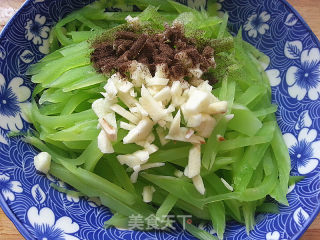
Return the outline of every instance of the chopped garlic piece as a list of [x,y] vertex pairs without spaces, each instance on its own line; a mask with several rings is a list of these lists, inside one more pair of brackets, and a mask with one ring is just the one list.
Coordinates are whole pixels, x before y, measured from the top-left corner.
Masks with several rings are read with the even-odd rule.
[[184,170],[184,174],[183,172],[184,176],[188,177],[189,175],[189,169],[188,165],[187,165]]
[[137,126],[132,124],[131,124],[121,121],[120,122],[120,128],[124,129],[129,131],[135,128]]
[[160,78],[168,78],[168,75],[166,69],[167,71],[167,65],[165,64],[157,64],[156,66],[155,77]]
[[129,93],[130,91],[134,86],[132,83],[126,80],[123,80],[123,79],[119,81],[116,85],[119,91],[125,93]]
[[143,141],[134,142],[136,143],[136,144],[145,148],[147,148],[153,141],[154,143],[155,138],[154,134],[151,132],[147,138]]
[[174,175],[175,176],[178,178],[181,178],[183,176],[183,172],[179,170],[175,170]]
[[199,65],[197,68],[190,69],[189,72],[195,77],[199,79],[202,77],[203,73],[204,72],[200,69]]
[[143,164],[147,162],[149,158],[149,153],[145,150],[140,150],[131,154],[123,155],[118,155],[117,158],[122,165],[125,164],[132,168],[136,167],[135,166]]
[[[129,110],[131,113],[139,113],[139,111],[137,107],[132,107],[130,108],[129,109]],[[135,115],[136,115],[137,114],[135,114]]]
[[153,133],[151,132],[148,136],[146,140],[146,142],[151,143],[155,141],[155,137]]
[[205,111],[208,107],[210,103],[210,99],[212,94],[197,89],[193,87],[192,86],[189,92],[189,97],[186,103],[185,104],[185,111],[190,114],[188,114],[186,115],[199,113]]
[[188,165],[187,177],[192,178],[200,174],[201,162],[201,149],[200,144],[196,144],[189,150]]
[[185,99],[182,95],[183,94],[183,90],[180,81],[175,81],[172,83],[171,90],[171,94],[172,100],[171,104],[176,107],[182,105],[184,103]]
[[170,121],[172,116],[172,115],[167,113],[160,102],[156,101],[151,95],[147,89],[143,86],[142,85],[141,92],[141,97],[139,100],[140,104],[149,115],[156,124],[159,120],[163,120]]
[[154,124],[153,123],[149,118],[144,118],[138,123],[136,127],[129,131],[129,133],[124,137],[123,142],[124,144],[133,143],[144,140],[151,132]]
[[153,78],[150,72],[148,67],[145,65],[136,61],[133,61],[130,66],[129,70],[131,74],[132,83],[137,87],[141,87],[142,85],[146,83],[147,79]]
[[116,102],[114,101],[110,101],[107,99],[100,98],[102,99],[100,99],[95,100],[92,104],[92,108],[95,113],[99,118],[103,117],[107,114],[111,112],[111,106]]
[[[208,81],[204,81],[202,82],[198,85],[197,89],[202,91],[211,93],[213,88],[209,83]],[[218,100],[212,93],[213,101],[218,101]]]
[[188,118],[187,125],[189,127],[196,127],[200,126],[200,125],[202,121],[202,114],[199,113],[199,114],[192,115],[192,116]]
[[190,80],[189,81],[190,85],[197,87],[203,83],[205,81],[201,79],[200,79],[193,77],[195,78],[193,78]]
[[[149,86],[147,87],[148,91],[152,97],[153,96],[154,96],[165,87],[163,86],[159,86],[161,85],[155,86],[155,85],[153,86]],[[159,102],[159,103],[163,104],[160,102]]]
[[148,116],[148,112],[145,111],[141,105],[137,102],[136,105],[137,108],[139,113],[143,116],[146,117]]
[[147,81],[148,86],[156,86],[158,85],[165,86],[167,85],[169,81],[166,71],[166,64],[158,64],[157,66],[156,64],[156,69],[155,76],[153,78],[149,78]]
[[119,91],[118,96],[120,99],[128,108],[136,106],[136,103],[138,103],[137,99],[136,99],[129,94],[120,92]]
[[[167,123],[168,122],[164,120],[160,120],[159,119],[158,124],[160,127],[165,127]],[[172,115],[171,116],[172,118]]]
[[159,127],[157,127],[156,130],[157,133],[161,144],[162,146],[166,145],[169,141],[166,139],[165,138],[166,134],[165,136],[165,132],[163,128]]
[[217,123],[215,119],[209,115],[207,114],[202,114],[202,121],[200,125],[196,128],[197,132],[197,134],[203,137],[208,138],[209,138],[213,130]]
[[192,180],[195,187],[200,194],[203,195],[205,194],[205,189],[203,181],[201,176],[199,175],[198,175],[194,177],[193,176]]
[[194,130],[190,129],[189,129],[186,134],[185,138],[188,139],[194,134]]
[[137,97],[137,93],[133,90],[135,89],[131,89],[129,93],[130,93],[130,96],[135,97],[133,98]]
[[116,141],[117,139],[117,128],[115,128],[110,124],[109,123],[106,119],[107,118],[100,118],[99,121],[99,123],[102,128],[105,132],[107,136],[110,141]]
[[215,102],[210,104],[207,110],[208,113],[211,114],[223,114],[227,112],[227,106],[228,108],[227,104],[228,105],[227,101],[218,101],[220,102]]
[[107,114],[102,118],[106,118],[104,119],[112,126],[116,129],[117,129],[117,125],[115,113],[113,112]]
[[139,169],[138,167],[136,171],[134,168],[134,171],[130,177],[130,179],[132,183],[136,183],[138,178],[139,172],[145,170],[153,168],[161,167],[165,165],[165,163],[149,163],[151,164],[146,163],[148,164],[139,165]]
[[169,86],[166,86],[157,93],[154,95],[154,99],[157,101],[166,102],[170,101],[171,97],[171,93],[170,88]]
[[179,134],[180,130],[181,114],[179,109],[176,115],[171,123],[169,131],[169,135],[171,136],[175,136],[175,135]]
[[151,202],[152,200],[153,193],[155,192],[155,188],[152,186],[145,186],[143,189],[142,195],[143,197],[143,201],[147,203]]
[[39,154],[34,157],[34,165],[37,171],[39,171],[45,174],[48,174],[49,171],[51,166],[51,155],[49,153],[45,152],[40,152]]
[[141,165],[137,165],[133,167],[134,172],[135,171],[138,171],[138,173],[141,169]]
[[141,165],[141,169],[140,171],[146,170],[148,169],[160,167],[165,166],[165,163],[150,163],[148,164],[149,163]]
[[172,83],[171,90],[171,94],[174,95],[181,96],[183,91],[182,87],[181,86],[181,82],[179,81],[175,81]]
[[170,104],[166,110],[168,113],[171,113],[175,111],[175,107],[174,106]]
[[233,188],[225,179],[221,178],[221,180],[224,185],[228,190],[233,191],[235,190]]
[[135,86],[130,82],[128,81],[120,75],[119,71],[118,73],[113,74],[108,80],[106,86],[105,84],[104,88],[106,92],[104,95],[109,99],[111,99],[115,98],[119,91],[123,93],[127,93]]
[[170,79],[164,78],[154,77],[147,80],[147,85],[150,86],[166,86],[168,84],[169,80]]
[[114,112],[115,112],[129,121],[135,124],[138,124],[139,120],[136,116],[131,113],[119,105],[117,104],[115,104],[110,107]]
[[210,61],[214,66],[215,69],[216,65],[215,58],[213,56],[211,59],[210,57]]
[[[181,86],[183,90],[188,90],[190,86],[189,82],[188,82],[184,80],[180,80],[181,82]],[[184,95],[185,94],[181,95],[184,96]]]
[[139,27],[140,25],[140,21],[139,17],[131,17],[129,14],[125,19],[131,26],[135,27]]
[[234,114],[229,114],[225,116],[225,119],[228,121],[232,120],[234,118]]
[[115,84],[115,81],[113,80],[113,76],[117,75],[115,74],[108,80],[107,84],[104,87],[104,88],[106,91],[105,97],[109,99],[111,99],[115,98],[118,92],[118,90]]
[[172,135],[168,134],[165,138],[166,139],[177,141],[188,142],[196,144],[197,143],[205,143],[205,139],[203,137],[193,134],[190,138],[186,138],[187,134],[189,130],[188,128],[181,127],[178,133],[174,135]]
[[136,183],[138,178],[139,172],[140,171],[135,171],[131,174],[130,179],[130,180],[132,183]]
[[107,135],[107,134],[103,129],[98,136],[98,147],[102,153],[106,154],[109,153],[114,153],[114,150],[111,142]]
[[145,150],[147,150],[150,155],[153,153],[157,152],[159,149],[156,145],[148,143],[146,144],[145,145]]

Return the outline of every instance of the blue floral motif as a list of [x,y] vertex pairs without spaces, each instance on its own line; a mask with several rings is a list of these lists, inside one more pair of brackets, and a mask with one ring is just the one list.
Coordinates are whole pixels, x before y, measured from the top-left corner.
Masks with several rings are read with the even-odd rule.
[[15,200],[15,193],[22,193],[23,191],[21,183],[18,181],[10,181],[10,177],[8,175],[4,174],[0,174],[0,191],[6,200],[13,201]]
[[300,62],[299,66],[291,66],[288,70],[286,76],[286,81],[289,87],[288,90],[290,96],[298,99],[296,100],[301,100],[308,94],[309,99],[313,100],[317,100],[319,98],[320,90],[320,52],[318,48],[313,48],[309,50],[304,50],[301,54]]
[[49,27],[45,25],[46,21],[46,17],[39,14],[37,14],[34,20],[29,20],[26,22],[25,29],[25,36],[27,39],[28,40],[34,42],[32,43],[36,45],[40,45],[43,43],[43,39],[47,39],[49,37],[50,29]]
[[320,157],[320,141],[315,141],[317,136],[317,131],[314,129],[303,128],[299,133],[297,139],[293,134],[289,133],[284,134],[284,138],[288,147],[291,158],[296,164],[297,171],[301,174],[307,174],[313,171],[318,165]]
[[25,101],[27,101],[31,95],[31,90],[27,87],[22,85],[24,80],[21,78],[14,78],[7,84],[3,75],[0,72],[0,116],[1,120],[0,123],[0,127],[6,130],[16,131],[22,129],[23,126],[22,119],[26,120],[25,115],[21,111],[22,108],[26,108],[29,103]]
[[265,11],[262,12],[262,13],[258,15],[259,14],[255,13],[248,17],[248,19],[244,25],[244,30],[247,31],[249,36],[255,38],[258,36],[258,32],[261,35],[265,34],[267,30],[269,30],[270,27],[269,26],[266,22],[268,22],[269,21],[271,16]]
[[[32,41],[33,43],[34,44],[39,46],[39,51],[44,54],[48,54],[49,52],[49,39],[50,27],[46,25],[46,17],[39,14],[36,14],[34,20],[28,20],[25,25],[25,36],[28,41]],[[37,3],[40,1],[38,0],[34,2]]]
[[265,71],[269,79],[269,80],[271,87],[274,87],[279,85],[281,81],[280,72],[278,69],[270,69]]
[[[6,88],[5,84],[4,84],[3,84],[0,89],[0,99],[1,103],[0,108],[0,114],[4,116],[9,117],[15,116],[20,112],[20,108],[18,102],[17,97],[14,93],[11,87],[7,88]],[[2,82],[4,83],[4,79],[2,76]]]
[[35,207],[31,207],[27,213],[28,220],[32,226],[31,230],[36,239],[47,240],[79,240],[79,238],[69,234],[73,234],[79,231],[79,225],[73,221],[70,217],[65,216],[60,218],[56,221],[54,213],[51,209],[46,207],[39,210]]

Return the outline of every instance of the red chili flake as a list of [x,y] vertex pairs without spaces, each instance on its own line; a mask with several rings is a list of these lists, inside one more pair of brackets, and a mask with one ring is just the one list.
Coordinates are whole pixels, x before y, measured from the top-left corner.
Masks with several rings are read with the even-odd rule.
[[225,138],[223,136],[219,135],[217,135],[217,138],[219,142],[225,141]]

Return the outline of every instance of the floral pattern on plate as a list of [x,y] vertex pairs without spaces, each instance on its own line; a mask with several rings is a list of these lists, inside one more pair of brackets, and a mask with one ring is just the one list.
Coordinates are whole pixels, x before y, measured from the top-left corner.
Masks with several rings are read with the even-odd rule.
[[10,181],[10,176],[9,176],[5,174],[0,174],[0,188],[3,196],[5,200],[10,201],[14,201],[15,199],[15,194],[18,193],[22,193],[23,191],[21,183],[18,181]]
[[31,90],[27,87],[23,85],[23,79],[18,77],[13,78],[9,83],[6,82],[4,77],[0,72],[0,116],[1,120],[0,123],[0,127],[5,130],[16,131],[23,129],[23,120],[27,120],[22,110],[23,108],[27,108],[30,103],[27,101],[31,95]]
[[255,38],[259,35],[258,34],[262,35],[266,33],[266,31],[270,29],[270,27],[267,23],[270,19],[270,14],[269,14],[265,11],[264,11],[258,15],[257,13],[253,13],[244,24],[244,30],[247,31],[249,36]]
[[71,218],[65,216],[60,218],[56,220],[53,211],[49,208],[46,207],[39,210],[35,207],[31,207],[27,212],[27,218],[30,223],[33,234],[37,239],[58,240],[58,239],[75,240],[79,240],[79,238],[69,235],[79,231],[79,225],[73,222]]

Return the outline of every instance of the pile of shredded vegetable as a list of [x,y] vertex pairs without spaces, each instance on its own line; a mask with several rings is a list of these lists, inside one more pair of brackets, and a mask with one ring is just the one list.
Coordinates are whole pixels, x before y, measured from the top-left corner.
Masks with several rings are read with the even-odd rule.
[[[25,110],[35,129],[25,136],[25,140],[52,158],[51,166],[46,166],[49,173],[72,186],[76,190],[66,190],[53,185],[57,190],[80,196],[96,197],[115,214],[104,226],[128,228],[129,216],[140,215],[146,218],[154,213],[161,227],[167,215],[189,214],[193,216],[193,224],[185,224],[186,230],[199,239],[216,239],[216,237],[196,227],[197,223],[204,220],[211,221],[219,239],[223,238],[227,220],[234,220],[246,225],[247,231],[252,230],[255,224],[255,214],[259,212],[278,213],[278,207],[274,200],[282,204],[288,205],[286,197],[289,183],[298,179],[290,178],[290,157],[275,118],[277,107],[271,103],[271,88],[263,66],[269,65],[269,58],[242,40],[241,32],[234,38],[227,30],[228,14],[221,18],[217,17],[213,1],[208,1],[208,10],[198,11],[171,1],[148,0],[126,1],[117,4],[129,4],[134,2],[143,12],[104,12],[111,2],[105,0],[96,2],[72,13],[57,23],[50,35],[50,54],[31,67],[28,72],[36,86],[33,93],[32,108]],[[197,36],[199,42],[207,41],[213,49],[216,66],[211,72],[218,83],[213,86],[212,94],[228,104],[227,114],[232,115],[233,119],[224,117],[217,118],[217,123],[212,132],[201,146],[201,168],[199,176],[206,190],[201,194],[196,188],[192,179],[184,174],[190,150],[194,146],[189,142],[168,140],[164,145],[161,141],[161,137],[154,126],[153,132],[154,138],[152,143],[158,150],[149,153],[147,164],[156,164],[156,168],[144,167],[134,182],[130,177],[134,170],[119,160],[119,156],[131,155],[142,149],[139,144],[122,142],[133,125],[116,112],[116,140],[112,142],[112,153],[103,154],[98,145],[98,136],[101,130],[97,128],[98,118],[91,105],[99,99],[110,76],[97,73],[89,59],[93,50],[92,43],[99,37],[110,36],[127,24],[126,17],[130,15],[159,32],[164,30],[165,23],[170,24],[177,20],[184,25],[186,35]],[[127,111],[130,109],[119,99],[118,106]]]

